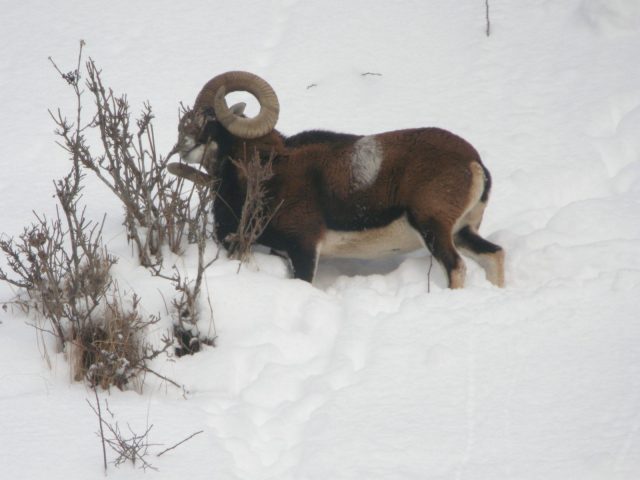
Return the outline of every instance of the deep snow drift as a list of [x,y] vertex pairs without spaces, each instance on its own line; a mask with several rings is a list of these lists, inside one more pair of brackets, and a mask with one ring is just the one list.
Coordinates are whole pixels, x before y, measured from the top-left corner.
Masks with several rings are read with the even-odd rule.
[[[70,167],[55,139],[47,108],[70,110],[74,98],[47,61],[49,54],[65,69],[74,68],[78,39],[86,39],[88,52],[104,70],[103,79],[118,92],[127,92],[132,105],[153,104],[158,145],[166,153],[174,142],[179,101],[192,102],[201,85],[214,75],[230,69],[250,70],[268,79],[279,95],[282,110],[278,128],[288,135],[310,127],[364,133],[420,126],[441,126],[465,137],[479,150],[494,179],[494,189],[481,231],[507,251],[507,289],[492,288],[477,265],[468,259],[468,287],[462,291],[445,290],[443,272],[435,265],[428,291],[426,252],[377,261],[325,261],[313,286],[289,279],[282,259],[260,254],[237,274],[237,263],[221,258],[208,271],[207,278],[219,346],[176,361],[158,360],[153,367],[184,385],[187,393],[148,378],[144,393],[111,391],[103,394],[120,421],[138,430],[152,423],[151,441],[169,446],[201,429],[204,433],[150,463],[160,470],[146,472],[152,478],[291,479],[640,479],[640,109],[640,4],[635,0],[490,1],[492,34],[487,39],[482,0],[377,2],[354,1],[122,2],[15,3],[3,10],[0,50],[0,101],[2,112],[2,232],[16,236],[32,218],[31,210],[53,213],[52,182]],[[69,379],[67,361],[40,338],[19,311],[10,308],[0,314],[0,478],[98,478],[102,473],[96,418],[85,401],[93,392]],[[84,199],[94,219],[108,213],[104,236],[112,252],[121,256],[116,269],[120,284],[142,296],[145,311],[163,315],[162,325],[149,336],[160,336],[170,322],[163,302],[172,296],[171,286],[136,266],[126,242],[119,204],[89,177]],[[137,468],[110,466],[111,478],[139,478]],[[193,254],[177,260],[179,268],[192,271]],[[9,301],[14,293],[2,284],[0,300]]]

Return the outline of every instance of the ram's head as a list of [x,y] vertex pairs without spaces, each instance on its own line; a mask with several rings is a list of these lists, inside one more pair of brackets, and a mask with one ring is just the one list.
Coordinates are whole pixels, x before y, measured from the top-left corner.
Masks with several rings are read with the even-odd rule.
[[[196,99],[194,107],[183,115],[178,125],[178,140],[169,156],[178,153],[184,162],[202,164],[207,171],[211,171],[225,145],[238,139],[256,139],[268,134],[275,128],[279,112],[279,104],[275,92],[268,83],[256,75],[246,72],[235,71],[225,73],[215,77],[205,84]],[[252,94],[260,104],[260,112],[254,118],[247,118],[244,114],[245,104],[241,103],[228,107],[225,97],[228,93],[242,91]]]

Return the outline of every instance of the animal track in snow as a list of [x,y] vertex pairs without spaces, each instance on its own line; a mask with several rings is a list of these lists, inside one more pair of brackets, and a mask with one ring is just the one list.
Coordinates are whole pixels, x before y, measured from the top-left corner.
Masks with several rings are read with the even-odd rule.
[[279,318],[267,320],[260,331],[243,332],[242,346],[231,347],[234,351],[234,363],[226,367],[234,370],[235,388],[224,401],[226,408],[207,410],[208,422],[220,443],[233,460],[234,470],[238,478],[262,479],[275,478],[288,478],[287,470],[300,463],[298,446],[302,439],[307,423],[337,390],[350,387],[357,381],[359,372],[366,363],[367,343],[357,329],[367,323],[372,324],[370,312],[353,305],[361,302],[346,295],[341,298],[335,307],[327,308],[334,299],[319,291],[311,288],[306,291],[308,295],[293,301],[285,297],[275,300],[274,311]]

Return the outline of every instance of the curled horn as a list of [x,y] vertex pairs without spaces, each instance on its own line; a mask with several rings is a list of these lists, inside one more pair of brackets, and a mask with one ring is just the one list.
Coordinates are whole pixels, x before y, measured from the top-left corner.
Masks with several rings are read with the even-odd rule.
[[[279,111],[279,102],[273,89],[265,80],[249,72],[233,71],[216,76],[203,87],[196,100],[194,109],[213,107],[216,118],[229,132],[241,138],[252,139],[263,136],[271,132],[277,123]],[[226,103],[225,96],[229,93],[237,91],[245,91],[252,94],[257,100],[260,105],[260,111],[256,117],[250,118],[241,117],[232,112]]]

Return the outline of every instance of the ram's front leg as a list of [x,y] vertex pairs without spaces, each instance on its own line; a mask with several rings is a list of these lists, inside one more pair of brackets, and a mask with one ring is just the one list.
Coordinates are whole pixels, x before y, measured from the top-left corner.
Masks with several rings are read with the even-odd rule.
[[324,233],[324,222],[319,212],[315,212],[310,208],[306,208],[304,204],[288,210],[287,215],[278,215],[271,226],[275,229],[275,236],[279,241],[276,249],[285,252],[291,263],[294,278],[312,282],[315,276],[319,255],[319,246]]
[[231,246],[230,241],[233,235],[237,232],[239,224],[238,220],[239,216],[230,206],[230,202],[227,198],[223,198],[222,195],[218,195],[213,206],[213,215],[215,240],[218,245],[222,245],[228,252]]
[[316,246],[304,245],[303,241],[295,242],[287,249],[287,253],[291,262],[294,278],[306,281],[312,283],[316,273],[319,255]]

